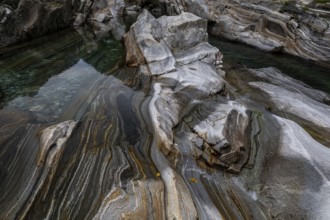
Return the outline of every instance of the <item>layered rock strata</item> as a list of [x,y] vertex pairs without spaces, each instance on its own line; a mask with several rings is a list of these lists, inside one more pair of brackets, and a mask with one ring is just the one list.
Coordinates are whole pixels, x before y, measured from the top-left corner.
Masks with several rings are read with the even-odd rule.
[[217,16],[217,24],[213,27],[212,31],[221,35],[229,39],[236,40],[249,44],[268,51],[281,51],[308,59],[329,62],[330,58],[329,53],[330,40],[329,35],[330,31],[329,26],[329,20],[327,17],[317,16],[316,13],[308,9],[308,6],[293,1],[285,4],[281,3],[273,3],[273,1],[267,1],[261,4],[257,2],[250,2],[246,4],[230,3],[226,3],[223,5],[217,5],[215,1],[213,7],[223,7],[224,9],[221,14]]
[[0,3],[0,47],[11,45],[18,42],[28,40],[66,28],[72,25],[74,21],[76,12],[79,9],[75,7],[81,3],[77,0],[73,1],[66,0],[56,1],[22,0],[20,1],[14,1],[10,3]]
[[[287,76],[272,68],[256,70],[240,69],[231,70],[226,73],[220,69],[221,54],[205,42],[206,37],[198,34],[207,25],[191,14],[185,13],[178,16],[155,19],[145,10],[125,37],[127,52],[127,64],[139,68],[141,74],[146,74],[152,77],[153,95],[148,107],[155,139],[151,152],[157,152],[156,147],[174,164],[156,162],[162,158],[158,153],[154,160],[167,190],[167,218],[191,219],[195,214],[202,219],[238,219],[305,218],[312,219],[319,215],[324,219],[329,218],[328,203],[323,203],[329,194],[328,170],[329,163],[319,155],[329,155],[329,123],[326,118],[329,108],[328,103],[329,95],[312,89],[302,83]],[[173,32],[180,36],[182,27],[187,34],[183,43],[177,44],[178,38],[173,36]],[[189,32],[197,33],[196,38],[191,39]],[[193,216],[187,216],[186,210],[190,210]],[[190,196],[183,188],[188,187]],[[306,177],[313,173],[313,178]],[[182,199],[187,202],[181,205]],[[293,201],[305,201],[299,203]],[[195,207],[191,206],[192,201]]]
[[[234,68],[222,71],[222,56],[219,50],[208,43],[207,21],[189,12],[174,16],[155,18],[145,9],[125,36],[127,67],[120,68],[112,75],[103,75],[85,61],[80,60],[71,67],[51,79],[40,89],[40,93],[32,97],[20,97],[10,102],[0,113],[0,192],[0,219],[290,219],[329,219],[330,170],[329,157],[329,95],[313,89],[273,68],[258,69]],[[43,103],[44,99],[52,101],[57,107]]]
[[24,41],[74,25],[79,26],[87,23],[91,24],[97,36],[111,30],[117,39],[121,39],[125,32],[125,23],[135,20],[139,13],[145,8],[149,9],[155,16],[168,15],[176,15],[182,12],[189,12],[206,19],[212,24],[210,30],[212,34],[231,40],[243,43],[271,52],[284,52],[307,59],[315,60],[327,66],[330,60],[330,42],[329,3],[322,3],[315,1],[252,1],[247,2],[234,0],[217,1],[211,0],[200,0],[196,1],[186,0],[161,0],[153,1],[141,0],[137,1],[119,0],[100,0],[92,1],[88,0],[62,1],[53,1],[47,2],[35,0],[23,0],[14,2],[6,2],[0,4],[0,46],[7,46],[20,41]]
[[192,1],[188,0],[174,1],[171,0],[167,3],[178,10],[173,10],[168,9],[168,13],[179,13],[183,11],[188,11],[207,19],[212,23],[210,30],[212,34],[231,40],[243,43],[271,52],[284,52],[307,59],[319,61],[326,65],[330,60],[330,35],[329,8],[327,7],[330,3],[315,3],[318,1],[248,1],[228,0],[222,1],[204,0]]

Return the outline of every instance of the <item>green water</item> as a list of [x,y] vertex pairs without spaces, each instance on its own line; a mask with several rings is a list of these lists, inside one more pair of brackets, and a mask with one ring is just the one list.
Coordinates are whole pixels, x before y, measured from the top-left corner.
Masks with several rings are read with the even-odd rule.
[[[36,95],[41,87],[47,83],[51,78],[58,75],[76,64],[81,60],[94,68],[101,74],[106,74],[111,72],[118,64],[123,57],[125,52],[123,45],[110,36],[97,40],[90,34],[80,34],[73,30],[67,30],[56,34],[35,40],[24,45],[19,45],[14,48],[4,49],[0,50],[0,109],[7,105],[12,100],[22,97],[31,97]],[[283,54],[271,54],[240,44],[238,44],[210,37],[210,43],[219,48],[224,55],[224,65],[244,66],[250,68],[276,67],[284,73],[294,78],[302,81],[314,88],[330,93],[330,70],[314,63]]]
[[232,42],[230,42],[213,37],[210,37],[210,43],[214,46],[218,47],[224,56],[224,65],[235,65],[244,66],[248,68],[257,68],[274,67],[280,70],[284,73],[307,84],[316,89],[324,91],[330,94],[330,69],[320,66],[313,62],[301,59],[287,55],[283,54],[274,54],[268,53],[252,48],[248,46]]
[[9,48],[0,50],[0,108],[6,106],[8,102],[18,97],[33,96],[37,93],[41,86],[45,84],[51,77],[59,74],[74,65],[80,60],[82,60],[92,66],[101,73],[109,73],[124,55],[124,48],[122,44],[110,36],[104,38],[99,40],[93,39],[93,35],[82,35],[73,30],[67,30],[53,35],[38,39],[15,48]]

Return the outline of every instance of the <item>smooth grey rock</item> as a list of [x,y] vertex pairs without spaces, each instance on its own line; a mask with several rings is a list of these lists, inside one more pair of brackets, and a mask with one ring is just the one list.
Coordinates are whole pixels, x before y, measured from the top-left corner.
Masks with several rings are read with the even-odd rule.
[[325,100],[330,100],[330,95],[324,92],[317,90],[314,89],[302,82],[298,80],[292,78],[284,74],[277,69],[272,67],[268,67],[270,68],[254,69],[250,69],[249,72],[250,73],[259,80],[273,84],[286,89],[293,92],[301,93],[311,98],[320,102],[325,102]]
[[125,35],[125,40],[126,48],[130,48],[127,53],[126,62],[131,66],[136,66],[140,64],[147,64],[150,70],[150,75],[159,75],[167,73],[175,70],[175,60],[170,49],[162,39],[158,41],[154,38],[153,33],[153,27],[158,24],[158,21],[145,9],[139,17],[138,16],[138,21],[131,27],[130,32]]
[[210,45],[209,43],[204,42],[200,44],[199,44],[192,48],[185,51],[175,53],[174,56],[177,61],[178,65],[185,65],[191,63],[191,62],[200,61],[211,64],[217,64],[221,63],[223,55],[222,55],[218,49]]
[[[298,1],[290,1],[286,2],[266,0],[267,1],[232,1],[228,0],[222,1],[212,1],[197,1],[200,6],[208,9],[208,14],[207,18],[213,22],[210,28],[210,32],[215,35],[223,37],[230,40],[237,41],[259,48],[266,51],[280,51],[304,58],[318,61],[325,65],[330,61],[329,53],[330,39],[328,33],[330,28],[328,16],[326,10],[318,10],[316,4]],[[185,3],[182,1],[178,4],[183,6],[182,10],[189,11],[198,15],[199,14],[189,7],[184,7]]]
[[229,149],[224,149],[221,155],[220,160],[225,163],[230,165],[228,170],[232,172],[239,173],[244,165],[246,164],[250,156],[251,140],[250,141],[251,131],[251,112],[243,108],[239,109],[234,109],[228,114],[226,122],[223,129],[223,134],[230,145]]
[[[221,56],[217,49],[207,44],[207,25],[206,21],[190,13],[186,13],[176,16],[163,17],[156,19],[145,9],[138,18],[137,22],[131,27],[130,32],[126,34],[125,38],[126,48],[128,48],[126,63],[131,66],[136,66],[140,64],[147,64],[150,70],[150,75],[160,75],[172,72],[175,72],[176,58],[179,59],[178,62],[191,63],[200,60],[207,62],[220,62]],[[192,48],[196,45],[196,48],[190,50],[191,53],[195,53],[194,57],[187,57],[187,53],[182,52],[178,54],[181,51]],[[186,41],[182,42],[182,37],[185,37]],[[198,47],[199,43],[204,43],[199,46]],[[177,53],[176,57],[172,56]],[[208,51],[204,51],[206,48]]]
[[278,86],[273,85],[262,82],[252,82],[248,84],[266,95],[265,100],[266,103],[269,103],[271,109],[269,110],[279,115],[295,120],[302,125],[310,129],[314,132],[318,134],[325,139],[325,143],[329,146],[330,123],[329,114],[330,116],[330,110],[329,106],[314,100],[303,94],[296,92],[289,91]]
[[[146,9],[138,18],[137,22],[133,25],[125,37],[125,42],[127,50],[127,57],[126,61],[128,65],[141,67],[148,66],[148,71],[144,68],[143,72],[148,72],[149,75],[159,76],[153,81],[153,95],[149,107],[149,112],[153,125],[158,146],[163,153],[174,160],[177,160],[177,151],[173,141],[173,135],[172,130],[185,114],[187,114],[196,103],[210,95],[215,94],[223,89],[225,85],[219,73],[222,70],[216,70],[215,65],[221,62],[222,57],[219,50],[206,43],[207,39],[207,25],[206,21],[189,13],[184,13],[177,16],[164,16],[156,20]],[[184,33],[188,33],[188,40],[183,43],[180,39]],[[201,33],[193,38],[189,33]]]
[[162,30],[161,35],[162,39],[164,40],[171,50],[175,52],[180,51],[186,50],[191,48],[202,42],[206,42],[208,40],[207,27],[207,21],[190,13],[185,12],[176,16],[172,16],[166,17],[164,16],[158,19],[160,25]]
[[269,209],[275,219],[281,219],[291,217],[296,218],[315,219],[313,218],[326,219],[330,216],[329,210],[328,196],[330,192],[329,183],[329,170],[330,162],[326,159],[330,153],[329,149],[317,142],[301,127],[295,122],[275,116],[269,116],[260,117],[261,123],[265,125],[258,137],[260,147],[257,158],[255,167],[251,170],[244,170],[240,179],[255,195],[256,200],[260,202]]

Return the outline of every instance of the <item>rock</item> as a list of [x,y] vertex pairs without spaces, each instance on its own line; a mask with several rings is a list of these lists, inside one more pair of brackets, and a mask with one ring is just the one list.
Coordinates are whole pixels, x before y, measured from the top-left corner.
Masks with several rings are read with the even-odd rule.
[[292,78],[284,74],[277,69],[272,67],[268,67],[270,68],[254,69],[250,69],[248,72],[259,81],[262,81],[273,84],[290,91],[292,92],[296,92],[301,93],[317,101],[322,102],[329,99],[329,94],[326,93],[312,88],[304,83],[298,80]]
[[251,124],[251,113],[243,108],[244,109],[235,109],[230,112],[227,117],[226,123],[223,129],[223,134],[230,146],[221,152],[220,160],[229,165],[228,170],[232,172],[239,173],[244,165],[247,163],[250,156],[250,150],[251,146],[250,141],[252,127]]
[[131,48],[126,52],[126,64],[130,67],[136,67],[140,65],[146,64],[145,58],[144,57],[139,47],[136,42],[135,36],[134,36],[133,32],[128,32],[124,37],[124,42],[127,48]]
[[[180,154],[178,147],[174,141],[176,137],[173,133],[174,127],[178,125],[183,118],[188,114],[197,103],[210,96],[216,94],[224,88],[225,83],[220,74],[221,70],[215,70],[216,64],[221,63],[222,56],[218,50],[207,43],[207,21],[189,13],[185,13],[175,16],[164,16],[156,19],[146,10],[140,14],[136,23],[131,27],[129,32],[125,36],[125,43],[127,51],[127,55],[126,64],[132,66],[139,67],[141,74],[147,74],[153,77],[151,83],[153,87],[151,94],[151,99],[148,105],[148,113],[151,122],[153,134],[155,139],[151,150],[156,157],[154,160],[157,167],[160,171],[160,175],[163,179],[167,190],[166,202],[167,206],[167,216],[178,219],[193,218],[197,218],[197,213],[192,201],[191,195],[185,191],[186,184],[175,170],[174,166],[180,159]],[[217,164],[221,164],[221,160],[215,160],[211,157],[208,157]],[[182,37],[186,37],[186,41],[182,42]],[[183,205],[182,198],[186,201]],[[193,36],[194,33],[198,35]],[[206,153],[203,154],[207,157]]]
[[329,149],[317,142],[301,127],[293,121],[274,116],[266,115],[260,118],[262,124],[266,125],[258,136],[259,144],[259,151],[255,166],[252,170],[245,170],[239,178],[246,186],[256,193],[256,199],[269,209],[273,218],[280,219],[289,217],[310,219],[317,218],[325,219],[329,218],[328,207],[329,209],[328,196],[330,191],[328,178],[330,173],[328,168],[330,165],[327,159],[330,153]]
[[265,95],[264,103],[269,103],[271,107],[271,111],[275,113],[284,117],[292,119],[296,121],[307,129],[311,129],[311,132],[319,134],[319,136],[324,137],[324,144],[330,146],[330,142],[328,139],[328,134],[330,134],[330,119],[326,116],[330,114],[330,109],[328,105],[319,102],[314,100],[303,94],[298,92],[292,92],[277,86],[261,82],[250,82],[249,85]]
[[[325,34],[329,29],[329,22],[309,10],[307,12],[303,10],[303,6],[297,6],[292,3],[283,5],[274,1],[263,1],[262,3],[257,1],[251,1],[248,3],[229,1],[207,1],[215,24],[211,28],[211,33],[229,39],[245,43],[267,51],[280,51],[284,52],[307,59],[315,60],[326,64],[330,59],[329,52],[330,38]],[[290,6],[293,10],[286,9]]]
[[[226,73],[221,68],[222,54],[208,43],[207,24],[206,20],[184,11],[194,11],[214,22],[213,31],[217,31],[225,37],[251,44],[268,51],[282,50],[308,58],[319,52],[315,59],[320,59],[327,56],[327,48],[309,48],[313,44],[322,42],[326,47],[326,25],[321,18],[307,15],[300,10],[301,5],[309,2],[284,4],[253,0],[248,2],[230,1],[138,1],[131,5],[126,1],[94,1],[81,7],[75,21],[79,24],[86,20],[93,23],[95,34],[114,29],[119,40],[125,29],[121,16],[126,13],[135,16],[142,7],[150,8],[155,14],[161,15],[164,6],[168,13],[180,15],[156,18],[144,9],[123,39],[127,50],[126,63],[131,69],[125,67],[109,76],[99,73],[83,60],[47,82],[34,97],[17,98],[5,109],[0,111],[0,162],[0,196],[1,218],[33,219],[37,218],[72,219],[90,218],[103,219],[167,219],[329,219],[329,143],[330,125],[329,96],[283,74],[274,68],[254,69],[235,69]],[[50,111],[58,117],[45,120]],[[317,36],[321,38],[306,42],[306,37]],[[7,14],[5,24],[15,11]],[[85,17],[85,10],[91,10],[89,17]],[[52,101],[46,105],[43,97]],[[292,13],[297,17],[291,18]]]
[[12,13],[8,14],[9,12],[7,7],[6,11],[7,11],[6,19],[3,18],[0,25],[2,30],[0,36],[0,45],[3,46],[11,45],[18,42],[31,39],[63,29],[68,27],[73,24],[76,11],[74,7],[78,0],[72,2],[68,0],[60,2],[56,1],[23,0],[21,0],[17,6],[17,8],[12,9]]
[[[190,13],[183,13],[178,16],[162,17],[158,19],[159,24],[162,31],[160,36],[165,42],[171,50],[175,52],[179,51],[183,51],[191,48],[202,42],[206,42],[208,40],[207,29],[207,21],[194,15]],[[186,39],[183,42],[182,39]]]
[[75,19],[73,25],[75,26],[79,26],[83,24],[86,20],[89,15],[89,14],[91,10],[92,4],[93,6],[93,1],[89,0],[75,0],[77,1],[73,1],[73,7],[75,8],[76,14]]
[[[6,203],[1,204],[2,213],[0,214],[1,218],[13,218],[19,216],[22,218],[26,217],[26,212],[32,205],[38,194],[42,188],[47,186],[54,177],[54,171],[59,164],[59,159],[63,154],[68,140],[71,136],[78,122],[71,121],[67,121],[42,129],[39,135],[39,140],[36,140],[38,128],[39,129],[43,127],[39,125],[20,125],[20,132],[16,132],[19,136],[23,136],[32,134],[32,136],[28,138],[29,140],[18,143],[17,148],[21,148],[13,158],[15,163],[9,168],[8,164],[6,164],[8,171],[23,171],[23,175],[16,176],[18,175],[15,173],[9,173],[6,177],[7,181],[0,184],[3,191],[5,185],[10,192],[12,192],[10,198],[6,198]],[[15,179],[15,182],[8,181],[7,178]],[[13,184],[10,186],[7,184]]]
[[[58,151],[64,151],[60,149],[63,148],[68,139],[77,125],[77,122],[71,121],[67,121],[47,128],[42,131],[40,139],[41,144],[40,145],[40,149],[38,154],[37,165],[37,166],[41,166],[41,164],[45,163],[45,161],[47,154],[51,151],[57,152]],[[51,159],[46,161],[48,166],[52,166],[52,165],[55,161],[51,160],[54,158]],[[55,157],[54,155],[51,156]]]
[[184,0],[184,3],[187,9],[187,11],[192,13],[202,18],[207,19],[209,18],[209,6],[207,5],[205,0]]
[[[131,66],[136,66],[139,64],[148,64],[148,66],[152,75],[160,75],[175,71],[175,59],[173,54],[182,53],[176,56],[180,59],[186,55],[181,52],[191,48],[202,42],[206,42],[203,45],[207,47],[207,26],[206,21],[186,12],[179,16],[167,17],[162,17],[156,20],[146,9],[139,17],[137,22],[132,26],[130,31],[125,38],[126,48],[133,48],[127,52],[126,62]],[[210,53],[213,53],[213,59],[216,60],[219,53],[217,49],[213,49]],[[203,48],[196,48],[195,51],[199,50],[204,52]],[[142,58],[140,52],[144,55],[145,62]],[[185,39],[184,44],[181,40],[184,36],[186,40]],[[190,61],[193,62],[197,60],[196,58]]]
[[212,46],[208,43],[201,43],[187,50],[180,52],[175,53],[174,57],[177,61],[178,65],[184,65],[197,61],[201,61],[206,63],[215,65],[217,66],[221,64],[222,56],[218,49]]
[[12,8],[11,7],[7,5],[1,4],[0,7],[0,25],[3,25],[7,20],[9,16],[12,12]]

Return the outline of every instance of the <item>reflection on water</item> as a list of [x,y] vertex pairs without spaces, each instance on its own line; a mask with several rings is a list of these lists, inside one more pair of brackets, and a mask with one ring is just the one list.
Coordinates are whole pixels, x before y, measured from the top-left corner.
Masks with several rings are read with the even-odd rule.
[[276,67],[284,73],[294,78],[302,81],[316,89],[322,90],[330,94],[330,69],[320,66],[312,62],[293,57],[288,55],[282,54],[272,54],[268,53],[240,44],[218,39],[214,37],[210,37],[211,44],[219,48],[219,49],[224,55],[224,65],[230,63],[234,65],[238,64],[244,66],[248,68],[255,68]]
[[[93,66],[94,68],[102,73],[107,72],[116,64],[123,55],[124,50],[122,45],[111,37],[107,37],[99,41],[87,40],[76,32],[72,30],[68,30],[51,36],[36,40],[21,48],[10,51],[0,51],[0,109],[16,97],[27,96],[31,96],[35,95],[41,86],[52,76],[62,72],[74,65],[81,59]],[[40,93],[46,92],[42,90]]]
[[61,74],[52,76],[39,90],[34,96],[20,96],[8,102],[7,106],[4,108],[14,108],[25,112],[29,112],[34,118],[34,122],[38,122],[40,123],[53,121],[59,117],[72,100],[73,97],[77,97],[79,93],[86,90],[93,85],[93,82],[100,78],[101,74],[98,72],[91,66],[82,60],[79,60],[78,62],[68,69],[62,72]]

